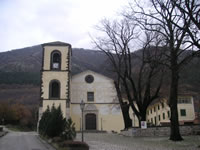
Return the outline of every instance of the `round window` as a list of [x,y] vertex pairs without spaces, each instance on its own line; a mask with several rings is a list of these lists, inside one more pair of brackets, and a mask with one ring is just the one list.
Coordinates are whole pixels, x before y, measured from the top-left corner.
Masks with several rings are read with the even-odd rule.
[[88,83],[92,83],[94,81],[94,77],[92,75],[88,75],[85,77],[85,81]]

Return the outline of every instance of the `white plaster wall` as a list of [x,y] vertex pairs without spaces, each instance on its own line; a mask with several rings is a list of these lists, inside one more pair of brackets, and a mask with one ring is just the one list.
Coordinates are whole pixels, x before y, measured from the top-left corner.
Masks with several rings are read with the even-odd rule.
[[[165,99],[163,99],[164,104],[164,108],[163,109],[160,102],[158,102],[148,107],[147,112],[148,112],[147,116],[147,120],[151,121],[151,117],[152,118],[156,117],[157,119],[157,125],[159,125],[161,121],[162,122],[170,122],[170,117],[168,117],[168,111],[170,111],[170,109],[167,103],[167,100]],[[191,121],[195,119],[194,105],[193,101],[193,98],[194,97],[190,96],[189,97],[191,101],[191,103],[186,103],[182,104],[178,103],[178,109],[179,119],[180,123],[182,121]],[[181,116],[180,113],[180,109],[185,109],[186,111],[186,116]],[[163,113],[165,113],[165,118],[163,121]],[[158,117],[160,115],[161,120],[159,122]],[[158,105],[160,105],[160,110],[158,110]],[[154,107],[156,108],[156,112],[154,112]],[[151,111],[149,110],[152,110],[152,113],[150,113]]]
[[115,115],[120,115],[121,113],[121,109],[119,104],[107,104],[99,106],[99,110],[100,114],[104,115],[108,114]]
[[[69,61],[68,58],[71,59],[69,55],[68,57],[69,51],[69,46],[44,46],[43,66],[43,70],[41,78],[42,82],[41,89],[42,93],[41,97],[44,99],[43,102],[42,112],[44,112],[46,109],[48,105],[51,109],[51,106],[54,104],[57,108],[60,104],[63,115],[63,116],[68,118],[69,116],[70,111],[69,108],[66,108],[66,100],[68,96],[67,93],[68,87],[69,89],[68,80],[69,76],[68,75],[69,72],[68,63],[70,63],[70,59]],[[51,81],[52,80],[56,80],[60,81],[60,99],[53,100],[49,100],[49,84]],[[50,69],[51,63],[51,54],[53,50],[57,50],[60,51],[61,55],[61,71],[57,71],[55,70],[51,71]]]
[[[87,102],[87,92],[94,92],[94,103],[107,103],[118,102],[115,88],[112,80],[104,76],[91,71],[87,71],[80,74],[76,75],[72,77],[71,86],[71,102],[74,103],[78,103],[82,100],[85,100],[83,101]],[[85,76],[87,76],[88,75],[93,75],[94,77],[94,82],[89,84],[85,82]]]
[[[115,107],[119,107],[115,104],[94,104],[96,108],[96,110],[85,110],[83,114],[84,116],[83,115],[84,128],[85,130],[85,115],[89,113],[91,113],[96,114],[97,120],[96,119],[97,126],[97,130],[114,131],[120,132],[124,127],[123,117],[122,116],[120,108],[119,111],[113,113],[113,110],[111,109],[109,109],[108,105],[115,105]],[[71,104],[71,117],[75,125],[76,130],[80,130],[81,124],[81,114],[80,105],[78,104]],[[86,108],[87,106],[92,104],[86,104]]]
[[51,52],[55,50],[59,50],[60,51],[62,56],[61,59],[61,70],[65,70],[68,69],[67,65],[68,67],[67,61],[68,63],[67,59],[69,48],[70,47],[64,46],[45,46],[44,49],[44,64],[43,69],[46,70],[50,70],[50,64],[51,56]]
[[[195,119],[195,115],[194,106],[193,97],[190,98],[191,102],[192,103],[182,104],[178,104],[178,108],[179,120],[184,120],[185,121],[190,120],[190,121]],[[180,110],[182,109],[185,109],[186,111],[186,116],[181,116]]]
[[78,115],[82,114],[81,113],[80,105],[71,105],[71,110],[72,114]]
[[60,82],[61,89],[59,90],[61,90],[60,97],[62,99],[66,99],[67,95],[66,94],[68,86],[67,87],[68,82],[67,84],[68,78],[68,72],[64,72],[54,71],[51,72],[49,71],[47,72],[43,72],[42,75],[42,79],[43,83],[42,90],[43,93],[41,97],[45,99],[49,99],[49,85],[50,81],[56,79],[54,80],[59,80]]
[[[75,123],[76,129],[79,130],[81,125],[80,126],[81,115],[80,104],[79,104],[83,99],[86,104],[84,113],[84,117],[87,113],[92,113],[96,114],[97,120],[97,130],[102,130],[111,131],[113,130],[119,132],[124,127],[123,123],[123,119],[119,103],[117,98],[117,94],[115,89],[113,80],[102,75],[94,72],[92,71],[86,71],[72,77],[71,84],[71,115],[72,119]],[[94,92],[94,102],[88,102],[87,99],[87,92]],[[85,78],[87,75],[91,75],[95,78],[93,83],[86,83]],[[89,106],[90,105],[95,107],[95,109],[93,110],[87,110],[87,106]]]
[[[119,104],[101,104],[103,105],[99,105],[98,108],[100,114],[104,115],[109,114],[113,115],[117,115],[121,114],[121,109]],[[72,107],[71,106],[71,111],[73,114],[80,115],[81,113],[80,105],[71,105]]]

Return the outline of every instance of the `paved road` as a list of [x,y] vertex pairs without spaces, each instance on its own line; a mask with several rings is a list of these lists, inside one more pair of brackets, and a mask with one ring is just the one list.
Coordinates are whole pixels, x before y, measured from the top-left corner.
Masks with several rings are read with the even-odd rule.
[[[200,150],[200,149],[196,147],[199,145],[200,137],[200,136],[192,136],[184,137],[185,140],[182,142],[173,142],[168,140],[168,137],[140,137],[134,138],[126,137],[114,134],[106,134],[108,133],[100,134],[90,133],[84,134],[84,135],[86,143],[88,143],[90,147],[90,150],[162,150],[176,150],[174,149],[183,150]],[[41,141],[38,136],[35,132],[10,132],[5,136],[1,138],[0,139],[0,150],[55,150],[49,145]],[[76,140],[81,140],[81,134],[77,134],[77,136]]]
[[[169,140],[168,141],[169,137],[134,137],[136,138],[127,137],[120,135],[109,133],[86,133],[85,132],[84,137],[85,142],[89,144],[90,148],[90,150],[177,150],[175,149],[182,150],[200,150],[198,147],[200,139],[200,136],[190,136],[184,137],[184,141],[180,142],[173,142]],[[81,140],[81,134],[77,134],[77,136],[76,140]]]
[[34,132],[9,132],[7,135],[1,138],[0,139],[0,150],[54,150],[51,146],[45,143],[40,140],[39,139],[38,135]]

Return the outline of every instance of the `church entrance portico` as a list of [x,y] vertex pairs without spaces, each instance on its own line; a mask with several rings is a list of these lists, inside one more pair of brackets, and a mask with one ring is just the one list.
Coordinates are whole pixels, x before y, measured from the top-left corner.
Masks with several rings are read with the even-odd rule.
[[83,120],[84,126],[84,130],[96,130],[100,129],[98,127],[98,111],[97,107],[93,104],[87,104],[85,109],[84,112],[84,119],[83,117],[84,122]]

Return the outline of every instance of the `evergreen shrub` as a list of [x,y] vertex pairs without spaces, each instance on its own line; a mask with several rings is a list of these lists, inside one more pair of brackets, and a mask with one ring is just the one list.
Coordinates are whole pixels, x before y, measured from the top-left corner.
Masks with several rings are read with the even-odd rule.
[[43,114],[39,123],[39,133],[44,136],[50,137],[50,138],[58,136],[60,136],[65,129],[66,124],[66,120],[63,116],[60,105],[57,109],[54,105],[53,105],[50,111],[49,107],[48,106],[46,110]]
[[69,118],[66,123],[65,128],[65,129],[62,134],[61,137],[65,140],[74,140],[76,136],[75,125],[75,123],[73,123],[71,118]]

